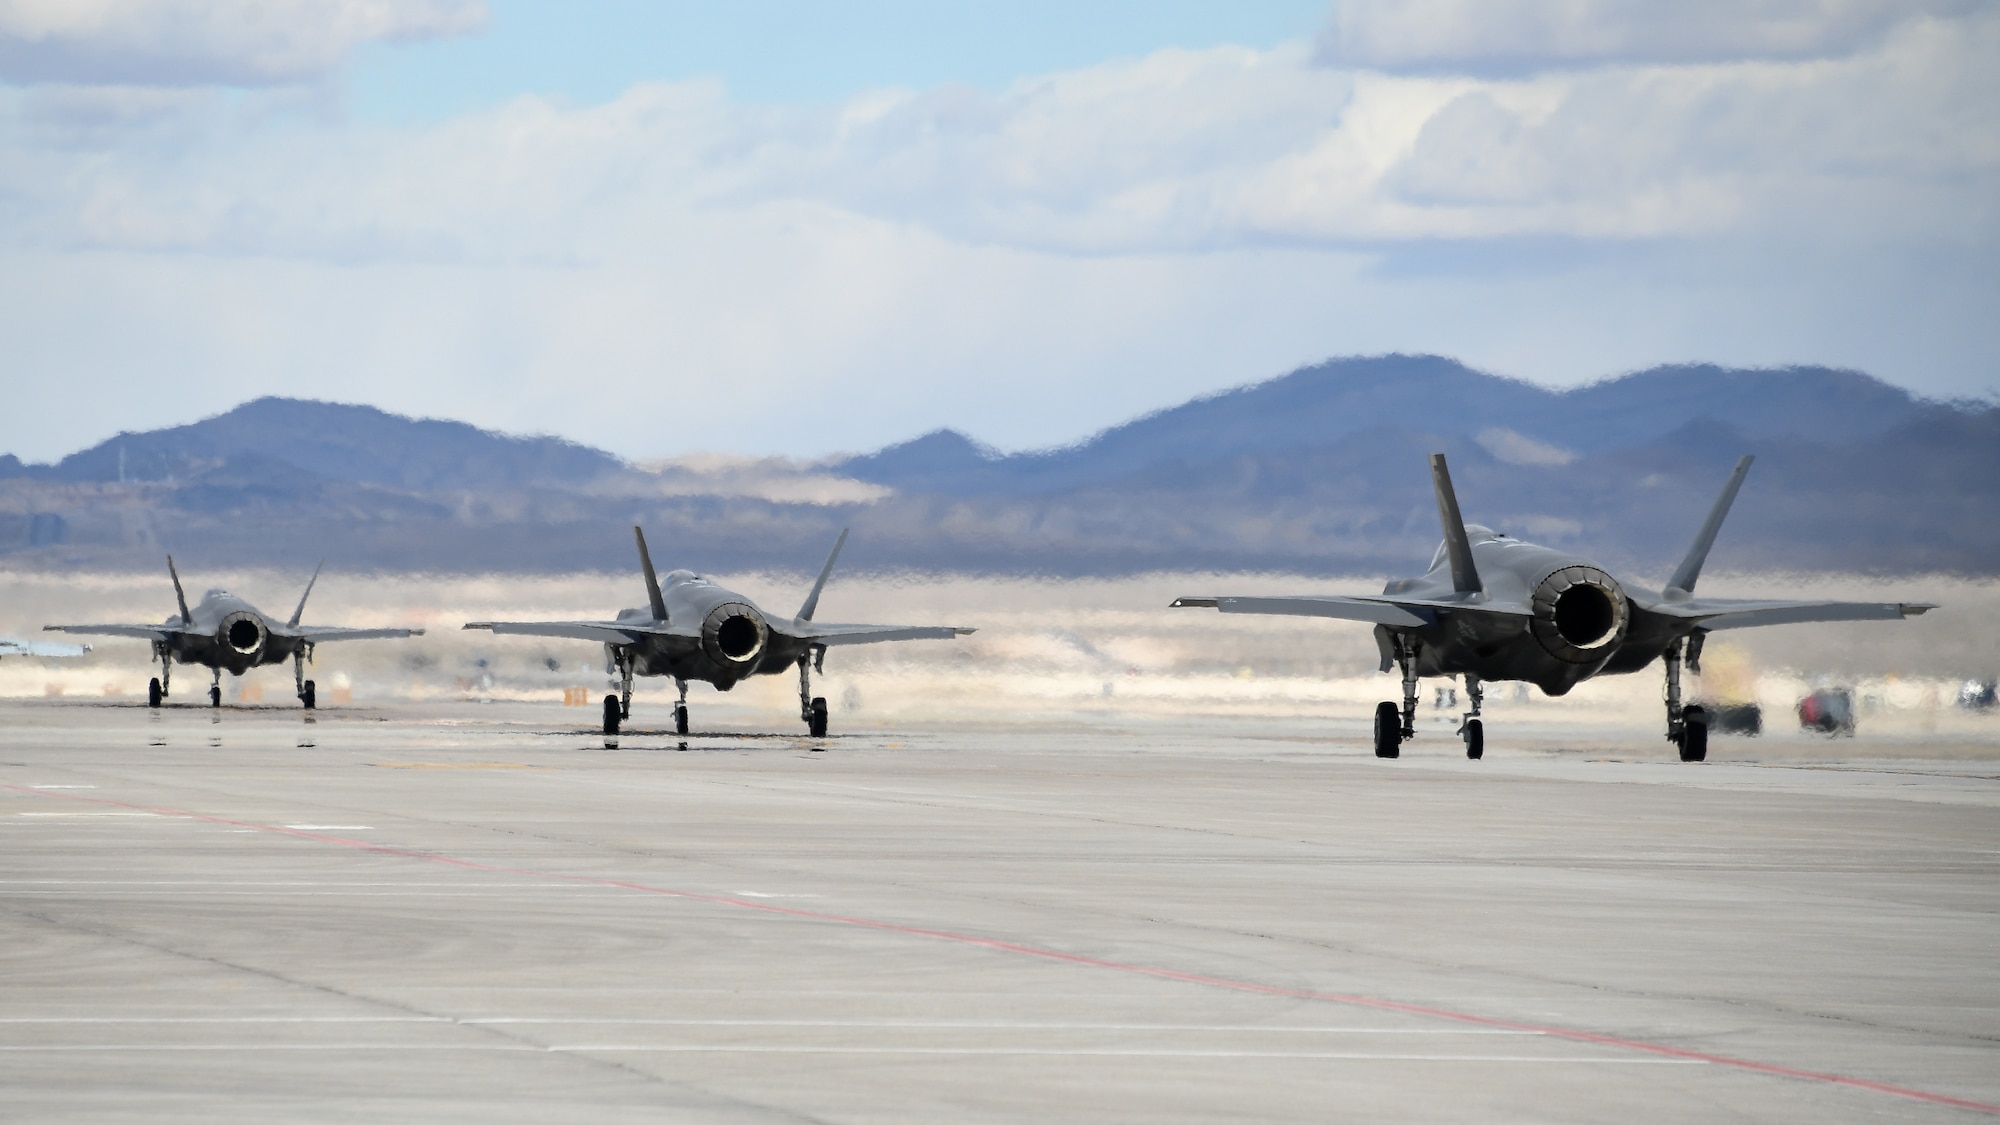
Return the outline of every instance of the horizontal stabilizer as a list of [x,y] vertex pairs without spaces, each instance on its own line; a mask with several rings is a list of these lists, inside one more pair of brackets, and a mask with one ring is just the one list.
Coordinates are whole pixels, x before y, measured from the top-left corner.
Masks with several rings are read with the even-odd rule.
[[886,626],[855,624],[817,624],[801,621],[801,628],[790,629],[774,624],[778,628],[797,639],[829,647],[893,641],[927,639],[948,639],[976,632],[974,628],[945,626]]
[[1710,631],[1814,622],[1880,620],[1898,620],[1922,614],[1936,606],[1930,603],[1791,602],[1712,599],[1671,604],[1655,609],[1675,617],[1698,620],[1702,628]]
[[1325,617],[1404,627],[1420,627],[1432,623],[1429,617],[1396,604],[1341,596],[1221,596],[1217,597],[1182,597],[1171,603],[1170,608],[1211,607],[1225,613]]
[[179,629],[152,625],[98,624],[82,625],[51,625],[43,627],[45,631],[91,635],[104,635],[163,641],[183,631]]
[[631,622],[528,622],[482,621],[466,623],[463,628],[467,630],[485,629],[501,635],[522,635],[572,638],[617,645],[630,645],[648,636],[677,636],[665,624],[654,625]]

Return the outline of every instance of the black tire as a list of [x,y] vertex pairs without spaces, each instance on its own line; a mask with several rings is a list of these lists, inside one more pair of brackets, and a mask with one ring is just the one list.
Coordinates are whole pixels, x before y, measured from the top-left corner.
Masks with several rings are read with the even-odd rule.
[[617,735],[620,729],[622,714],[618,697],[608,693],[603,699],[603,709],[602,732],[606,735]]
[[674,720],[677,734],[684,735],[689,734],[689,714],[687,709],[684,705],[676,704],[674,711]]
[[1683,727],[1680,749],[1680,757],[1683,762],[1702,762],[1706,760],[1708,732],[1706,710],[1699,706],[1689,706],[1683,710]]
[[149,681],[148,692],[148,707],[157,708],[162,707],[163,692],[159,678],[154,678]]
[[810,702],[808,723],[810,736],[816,738],[826,738],[829,714],[826,700],[822,697],[813,697]]
[[1478,719],[1467,719],[1462,735],[1465,745],[1467,758],[1471,760],[1479,760],[1483,758],[1483,722]]
[[211,687],[209,694],[212,707],[219,708],[221,703],[222,695],[219,685]]
[[1374,752],[1378,758],[1394,759],[1399,757],[1399,747],[1401,739],[1401,714],[1395,702],[1384,701],[1376,707],[1374,722]]
[[307,679],[304,683],[299,695],[303,708],[307,710],[316,710],[316,682]]

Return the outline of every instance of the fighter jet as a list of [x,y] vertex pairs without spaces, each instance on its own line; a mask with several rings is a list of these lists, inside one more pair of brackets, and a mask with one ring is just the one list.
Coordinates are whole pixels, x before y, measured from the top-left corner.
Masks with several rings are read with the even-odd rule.
[[180,613],[157,625],[136,624],[48,625],[44,630],[80,634],[111,635],[151,640],[154,658],[161,663],[161,675],[149,681],[148,706],[159,707],[169,694],[172,663],[206,665],[213,675],[209,696],[211,706],[221,705],[220,677],[225,670],[238,677],[253,668],[293,660],[297,695],[305,709],[316,709],[316,683],[304,678],[303,669],[318,642],[422,635],[423,629],[301,626],[301,615],[320,571],[316,569],[289,621],[277,622],[246,601],[219,588],[208,590],[191,612],[172,559],[166,558]]
[[603,732],[615,735],[629,715],[633,676],[672,676],[680,694],[673,715],[677,733],[688,734],[687,688],[690,680],[704,681],[725,692],[748,676],[781,674],[797,666],[801,717],[813,738],[826,736],[829,712],[824,698],[811,695],[810,672],[821,671],[828,647],[889,641],[950,638],[974,632],[972,628],[944,626],[892,626],[816,623],[813,615],[848,533],[843,530],[797,615],[786,620],[759,608],[749,599],[688,570],[671,571],[663,586],[656,574],[641,528],[633,527],[649,602],[649,606],[624,610],[612,621],[523,622],[479,620],[463,627],[507,634],[564,637],[603,642],[611,668],[620,678],[620,693],[603,698]]
[[1379,703],[1374,714],[1375,756],[1396,759],[1401,743],[1415,737],[1418,677],[1464,675],[1470,707],[1457,731],[1471,760],[1483,757],[1482,688],[1487,681],[1525,681],[1556,697],[1593,676],[1637,672],[1659,659],[1664,662],[1667,738],[1678,747],[1682,761],[1704,761],[1709,727],[1704,707],[1681,704],[1681,668],[1697,673],[1704,637],[1712,631],[1805,622],[1906,618],[1936,607],[1928,603],[1741,600],[1696,597],[1695,589],[1702,567],[1754,458],[1742,457],[1680,564],[1659,593],[1617,579],[1592,561],[1518,540],[1478,525],[1464,525],[1443,454],[1432,454],[1430,464],[1444,538],[1425,575],[1390,581],[1379,596],[1179,597],[1172,607],[1211,607],[1223,612],[1327,617],[1373,623],[1383,671],[1400,668],[1404,699]]

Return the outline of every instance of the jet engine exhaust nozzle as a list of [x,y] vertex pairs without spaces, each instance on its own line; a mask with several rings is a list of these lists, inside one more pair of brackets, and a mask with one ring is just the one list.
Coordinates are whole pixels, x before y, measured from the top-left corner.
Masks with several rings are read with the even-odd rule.
[[1557,570],[1538,583],[1532,598],[1534,614],[1530,626],[1536,638],[1548,654],[1569,663],[1586,664],[1604,661],[1624,638],[1630,623],[1629,603],[1618,582],[1603,570],[1585,565],[1572,565]]
[[766,622],[754,607],[740,602],[729,602],[716,607],[705,617],[702,628],[702,648],[712,660],[723,666],[742,669],[754,666],[762,654],[768,640],[769,632]]
[[267,636],[267,631],[263,623],[255,614],[240,611],[224,617],[218,629],[217,637],[220,642],[236,652],[246,656],[255,655],[263,649]]

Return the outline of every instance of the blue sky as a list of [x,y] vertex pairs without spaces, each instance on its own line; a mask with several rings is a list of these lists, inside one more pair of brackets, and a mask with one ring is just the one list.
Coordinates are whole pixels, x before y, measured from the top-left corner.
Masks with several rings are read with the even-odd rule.
[[448,40],[365,44],[355,55],[347,81],[352,110],[361,119],[397,123],[435,121],[526,93],[559,96],[581,105],[609,102],[638,81],[721,78],[734,98],[761,103],[828,102],[885,86],[922,88],[958,83],[997,92],[1021,77],[1084,67],[1115,58],[1138,58],[1166,47],[1199,48],[1228,43],[1263,48],[1312,37],[1326,19],[1323,0],[1239,0],[1235,2],[1104,0],[1085,4],[1047,0],[1000,4],[928,3],[911,0],[832,4],[744,0],[728,3],[681,0],[576,0],[566,3],[495,0],[483,30]]
[[984,5],[461,0],[36,0],[0,6],[0,340],[0,451],[47,461],[122,431],[187,422],[271,393],[361,402],[515,432],[560,433],[638,459],[705,451],[807,457],[874,448],[947,425],[1007,450],[1067,443],[1138,414],[1339,355],[1441,353],[1496,373],[1561,387],[1667,362],[1857,368],[1931,396],[1994,397],[2000,384],[2000,7],[1985,0],[1378,0]]

